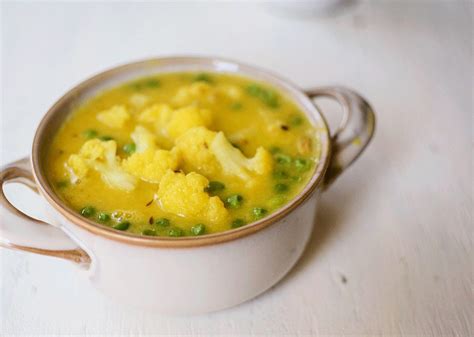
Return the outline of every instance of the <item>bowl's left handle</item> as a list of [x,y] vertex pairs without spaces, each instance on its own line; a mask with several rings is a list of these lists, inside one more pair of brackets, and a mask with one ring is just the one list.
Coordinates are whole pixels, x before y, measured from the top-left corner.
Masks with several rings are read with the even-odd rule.
[[0,222],[0,246],[8,248],[61,258],[72,261],[85,267],[89,266],[91,260],[88,254],[82,249],[61,229],[31,217],[17,209],[6,197],[3,190],[5,184],[14,182],[23,184],[38,193],[38,190],[31,170],[31,166],[28,157],[11,163],[0,169],[0,209],[1,213]]

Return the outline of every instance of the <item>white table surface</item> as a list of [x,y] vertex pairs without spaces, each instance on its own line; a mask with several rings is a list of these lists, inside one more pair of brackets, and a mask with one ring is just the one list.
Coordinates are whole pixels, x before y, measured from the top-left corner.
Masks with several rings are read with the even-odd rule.
[[[114,65],[151,56],[175,54],[197,54],[218,55],[265,67],[286,77],[303,87],[342,84],[356,89],[368,98],[377,112],[378,124],[375,138],[365,155],[324,195],[313,237],[301,261],[282,282],[258,298],[229,310],[196,317],[163,317],[150,312],[141,312],[109,302],[77,274],[75,265],[56,259],[0,249],[1,267],[0,336],[70,335],[91,336],[133,335],[272,336],[341,335],[472,336],[473,299],[472,284],[473,259],[472,250],[473,229],[472,124],[473,103],[472,3],[393,1],[382,4],[363,2],[337,17],[298,19],[276,16],[261,5],[218,3],[183,4],[83,3],[2,3],[2,56],[1,165],[28,154],[35,128],[45,111],[69,88],[91,75]],[[14,202],[38,215],[42,212],[34,196],[23,188],[8,186],[7,191]]]

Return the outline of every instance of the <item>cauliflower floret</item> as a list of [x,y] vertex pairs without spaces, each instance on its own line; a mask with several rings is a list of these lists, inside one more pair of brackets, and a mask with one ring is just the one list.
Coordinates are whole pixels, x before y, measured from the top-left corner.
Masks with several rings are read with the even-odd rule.
[[[112,150],[112,146],[114,143],[116,147],[115,141],[110,141],[110,143],[101,141],[97,139],[93,139],[84,143],[79,151],[79,155],[83,158],[87,160],[92,161],[105,158],[106,152],[108,150]],[[115,157],[115,150],[114,148],[113,153]]]
[[270,111],[267,109],[258,109],[257,112],[262,118],[264,122],[262,123],[265,125],[268,132],[273,134],[274,133],[285,133],[284,129],[283,131],[282,126],[286,124],[281,120],[277,118],[275,118],[275,116],[274,112]]
[[157,194],[160,206],[163,211],[175,214],[184,217],[194,218],[211,225],[221,224],[227,220],[229,215],[221,199],[216,196],[211,197],[204,191],[209,182],[205,177],[197,173],[193,172],[186,175],[183,173],[176,173],[170,170],[168,170],[161,180]]
[[185,171],[196,171],[208,176],[214,175],[220,172],[221,168],[214,155],[209,149],[210,145],[216,136],[215,132],[211,131],[204,127],[196,127],[189,130],[179,137],[177,138],[175,148],[182,160],[182,164]]
[[178,160],[175,152],[159,149],[156,144],[156,137],[144,127],[137,126],[135,130],[131,135],[136,145],[136,152],[122,162],[122,166],[127,172],[145,181],[153,183],[159,183],[162,177],[168,169],[175,170],[178,165]]
[[141,126],[137,126],[134,131],[131,135],[132,140],[133,140],[136,146],[136,153],[141,153],[146,151],[147,150],[153,150],[157,149],[156,140],[156,136],[147,129],[146,128]]
[[250,158],[245,157],[240,150],[234,147],[226,138],[222,132],[217,133],[209,130],[203,127],[198,127],[189,130],[176,140],[176,149],[183,162],[185,169],[189,171],[194,170],[206,175],[224,174],[238,177],[245,181],[249,181],[253,175],[262,175],[270,172],[273,165],[273,160],[271,154],[263,148],[258,148],[254,157]]
[[252,158],[246,158],[239,149],[235,148],[225,137],[223,133],[219,131],[210,145],[210,151],[213,153],[225,172],[228,174],[237,176],[245,180],[249,179],[252,173],[260,175],[265,174],[271,171],[273,164],[273,160],[271,155],[268,151],[261,147],[258,148],[254,157]]
[[229,141],[234,144],[244,143],[248,142],[248,140],[258,136],[261,131],[254,125],[249,125],[244,129],[227,134],[226,136]]
[[173,111],[172,116],[169,122],[166,127],[168,135],[175,139],[184,133],[191,128],[199,126],[203,126],[207,127],[211,125],[212,119],[212,115],[210,110],[198,108],[193,106],[190,106],[182,108]]
[[116,155],[117,144],[114,140],[106,141],[101,141],[97,139],[92,139],[83,144],[78,154],[74,154],[70,156],[66,164],[71,176],[71,180],[74,184],[80,179],[85,178],[90,168],[99,172],[103,181],[111,187],[129,191],[134,189],[136,185],[136,178],[127,173],[121,168],[119,159]]
[[243,94],[242,89],[234,85],[225,85],[213,86],[205,82],[199,81],[186,86],[179,88],[172,100],[172,103],[177,106],[196,105],[203,105],[205,106],[212,105],[223,99],[237,100],[241,98]]
[[132,95],[131,95],[129,99],[129,102],[136,108],[141,108],[148,102],[149,98],[148,96],[143,94],[136,93]]
[[127,110],[125,106],[121,105],[116,105],[112,107],[97,114],[97,119],[109,127],[119,129],[124,127],[126,123],[130,120],[130,115]]
[[70,175],[71,183],[75,184],[85,177],[89,171],[89,167],[86,162],[81,156],[74,154],[72,154],[68,159],[65,166],[68,171]]
[[148,150],[142,153],[135,153],[123,162],[123,166],[126,171],[143,180],[152,183],[159,183],[165,172],[169,169],[176,169],[178,165],[178,161],[174,153],[170,151],[158,149],[159,150]]
[[162,147],[167,148],[171,148],[173,145],[173,141],[169,137],[167,131],[166,126],[170,121],[173,110],[169,105],[165,104],[153,104],[145,109],[140,113],[138,117],[138,121],[149,125],[153,127],[155,131],[157,137],[157,141]]
[[212,86],[207,83],[199,81],[183,87],[179,88],[172,100],[173,103],[178,106],[194,105],[205,104],[214,104],[217,100],[217,94],[215,90]]
[[173,110],[166,104],[155,104],[141,112],[138,118],[140,122],[148,123],[154,126],[158,134],[171,140],[175,139],[189,129],[198,126],[209,126],[212,121],[212,114],[210,110],[200,108],[193,106],[189,106]]
[[233,100],[237,100],[241,98],[242,98],[243,92],[242,94],[242,89],[237,86],[233,85],[223,85],[217,88],[218,92],[218,93]]
[[163,126],[167,124],[171,118],[172,110],[170,106],[166,104],[154,104],[141,112],[138,118],[139,122],[151,123],[159,126]]

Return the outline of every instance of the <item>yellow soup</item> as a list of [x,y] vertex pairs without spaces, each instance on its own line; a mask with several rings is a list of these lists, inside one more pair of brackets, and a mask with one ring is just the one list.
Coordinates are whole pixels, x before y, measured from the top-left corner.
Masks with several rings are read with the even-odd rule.
[[319,158],[320,149],[315,130],[302,112],[287,98],[270,86],[234,75],[207,73],[169,73],[141,79],[104,91],[78,108],[62,126],[53,140],[48,157],[48,172],[50,181],[63,200],[83,216],[116,229],[150,236],[174,236],[199,235],[223,231],[243,226],[266,216],[284,205],[297,195],[308,182]]

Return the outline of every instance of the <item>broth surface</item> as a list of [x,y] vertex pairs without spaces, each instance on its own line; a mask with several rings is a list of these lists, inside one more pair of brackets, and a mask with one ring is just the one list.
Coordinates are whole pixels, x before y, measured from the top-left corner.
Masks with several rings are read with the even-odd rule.
[[223,231],[249,224],[281,208],[301,191],[311,177],[320,155],[317,131],[295,104],[269,85],[235,75],[211,73],[168,73],[140,79],[106,90],[76,109],[56,134],[48,152],[47,175],[57,194],[76,211],[97,222],[116,229],[144,235],[170,236],[199,235]]

